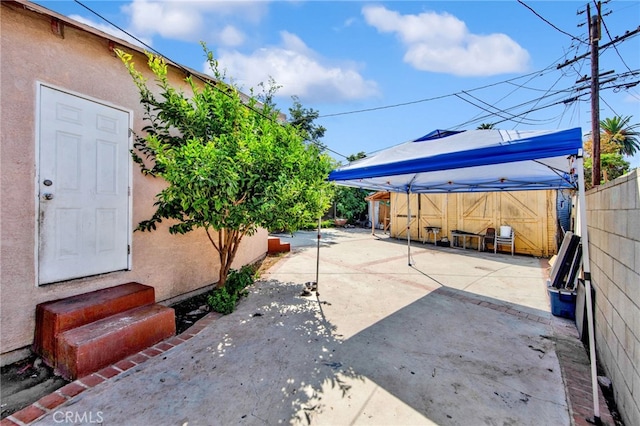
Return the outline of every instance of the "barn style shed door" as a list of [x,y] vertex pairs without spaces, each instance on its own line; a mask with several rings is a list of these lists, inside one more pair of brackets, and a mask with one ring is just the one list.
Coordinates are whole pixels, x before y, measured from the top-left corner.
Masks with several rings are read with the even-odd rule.
[[390,236],[397,238],[407,238],[407,220],[409,212],[411,216],[409,226],[412,238],[417,238],[418,233],[419,219],[418,197],[414,194],[409,197],[409,205],[407,202],[407,193],[391,193],[391,221]]
[[39,285],[129,268],[129,239],[130,235],[129,210],[129,176],[131,167],[129,153],[129,113],[115,108],[44,86],[40,86],[39,125],[39,171],[38,176],[39,222],[38,259]]

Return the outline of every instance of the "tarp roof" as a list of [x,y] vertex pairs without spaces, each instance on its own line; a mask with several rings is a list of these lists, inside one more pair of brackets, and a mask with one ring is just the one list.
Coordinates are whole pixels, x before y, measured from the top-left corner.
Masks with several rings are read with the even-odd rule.
[[358,187],[381,191],[423,193],[454,192],[482,192],[508,190],[528,190],[576,188],[571,157],[577,154],[582,147],[582,136],[580,127],[566,130],[540,131],[498,130],[487,129],[456,132],[437,130],[413,141],[397,145],[334,170],[329,176],[330,180],[342,185]]
[[[507,190],[527,190],[573,188],[578,190],[578,213],[583,254],[582,258],[589,341],[594,418],[599,420],[599,402],[593,313],[590,276],[589,249],[585,200],[581,128],[557,131],[510,131],[487,129],[468,131],[459,133],[437,130],[413,141],[398,145],[334,170],[329,176],[330,180],[342,185],[378,190],[412,193],[461,192],[485,192]],[[411,267],[410,244],[410,232],[407,231],[408,263]],[[408,210],[407,227],[412,218]]]

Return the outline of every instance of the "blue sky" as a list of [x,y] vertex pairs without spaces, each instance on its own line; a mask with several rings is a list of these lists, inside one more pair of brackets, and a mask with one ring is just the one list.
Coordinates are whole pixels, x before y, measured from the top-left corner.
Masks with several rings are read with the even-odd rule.
[[[585,2],[565,1],[458,1],[435,2],[409,1],[194,1],[86,1],[82,3],[170,59],[192,68],[207,72],[200,41],[206,42],[223,68],[245,92],[271,78],[281,87],[275,102],[286,114],[295,94],[304,106],[318,111],[321,117],[315,122],[327,128],[323,141],[337,159],[362,151],[368,153],[418,137],[435,129],[473,129],[482,123],[494,123],[498,129],[557,129],[581,127],[584,135],[591,130],[589,90],[574,91],[589,84],[575,82],[590,73],[590,57],[558,69],[557,64],[589,52],[586,21]],[[603,79],[618,78],[601,86],[600,117],[633,116],[632,123],[640,123],[640,86],[625,87],[640,80],[640,33],[600,51],[600,72],[615,71]],[[640,1],[613,0],[602,6],[603,20],[601,45],[640,27]],[[43,6],[116,35],[118,29],[74,1],[36,1]],[[640,167],[640,155],[628,159],[634,167]],[[564,102],[579,95],[576,101]]]

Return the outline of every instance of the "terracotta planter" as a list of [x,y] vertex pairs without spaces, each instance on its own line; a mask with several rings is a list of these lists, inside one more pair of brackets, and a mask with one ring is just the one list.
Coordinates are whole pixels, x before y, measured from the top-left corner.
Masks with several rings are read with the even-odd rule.
[[341,218],[335,218],[334,220],[334,224],[337,226],[343,227],[346,225],[347,221],[347,219]]

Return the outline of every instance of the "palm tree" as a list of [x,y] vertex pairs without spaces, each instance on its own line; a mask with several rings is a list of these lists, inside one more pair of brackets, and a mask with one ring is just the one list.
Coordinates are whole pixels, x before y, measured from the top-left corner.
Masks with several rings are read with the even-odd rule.
[[477,128],[478,130],[487,129],[494,129],[494,124],[490,123],[481,123]]
[[636,152],[640,151],[640,142],[637,137],[640,137],[640,132],[635,130],[640,124],[628,125],[632,117],[631,116],[623,117],[616,116],[612,118],[607,118],[600,121],[601,132],[603,137],[616,143],[619,147],[618,149],[620,154],[629,156],[633,156]]

